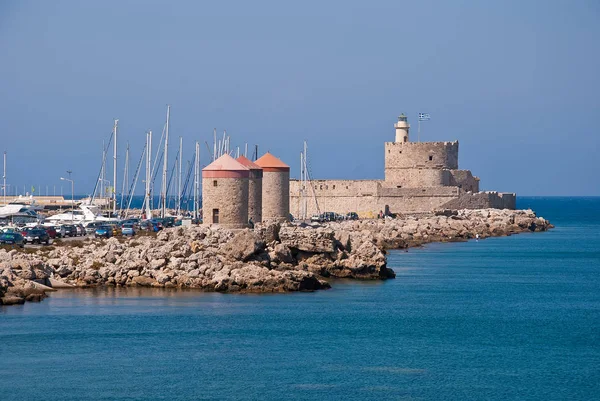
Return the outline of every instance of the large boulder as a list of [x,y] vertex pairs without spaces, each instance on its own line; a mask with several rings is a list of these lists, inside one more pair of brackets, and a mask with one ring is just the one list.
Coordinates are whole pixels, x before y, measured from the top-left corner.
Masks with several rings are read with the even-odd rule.
[[303,228],[296,226],[283,226],[278,233],[282,244],[289,248],[305,252],[320,253],[331,253],[336,251],[336,242],[334,230],[320,227],[315,229],[311,228]]
[[247,261],[251,257],[265,249],[265,243],[261,237],[253,231],[247,230],[243,230],[239,232],[232,238],[220,249],[220,253],[233,260],[242,261]]

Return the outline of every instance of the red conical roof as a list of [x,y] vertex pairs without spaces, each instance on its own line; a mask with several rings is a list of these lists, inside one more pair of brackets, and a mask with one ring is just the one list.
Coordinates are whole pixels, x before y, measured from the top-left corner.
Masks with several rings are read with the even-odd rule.
[[289,171],[290,167],[279,159],[271,154],[272,153],[267,152],[267,153],[257,160],[256,159],[255,164],[261,167],[265,172],[274,171]]
[[235,160],[237,161],[241,164],[247,167],[248,169],[253,170],[262,170],[262,168],[244,156],[242,156],[244,155],[240,156]]
[[202,170],[202,176],[205,178],[240,178],[249,177],[250,169],[243,165],[227,154],[224,154]]

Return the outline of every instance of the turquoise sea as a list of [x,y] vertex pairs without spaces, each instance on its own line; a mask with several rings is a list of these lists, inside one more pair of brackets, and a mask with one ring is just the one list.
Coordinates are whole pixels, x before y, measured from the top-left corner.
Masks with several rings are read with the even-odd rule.
[[0,400],[313,400],[600,400],[600,198],[519,198],[519,208],[532,208],[558,226],[553,231],[462,243],[434,244],[407,252],[390,252],[388,261],[398,278],[384,282],[337,281],[328,292],[271,295],[229,295],[180,291],[127,289],[60,291],[40,303],[0,308]]

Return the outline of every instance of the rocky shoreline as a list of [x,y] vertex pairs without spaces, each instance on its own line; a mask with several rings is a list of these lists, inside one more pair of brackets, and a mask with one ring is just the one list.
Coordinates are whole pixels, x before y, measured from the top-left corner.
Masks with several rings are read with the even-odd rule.
[[553,227],[548,221],[538,217],[530,210],[510,210],[482,209],[478,210],[441,211],[429,216],[409,216],[392,219],[347,221],[324,224],[291,224],[258,226],[253,230],[230,230],[200,226],[165,229],[157,234],[102,240],[89,239],[64,243],[35,250],[0,249],[0,304],[9,305],[42,300],[48,292],[61,288],[107,286],[142,286],[172,288],[192,288],[205,291],[262,293],[298,291],[311,291],[330,288],[327,278],[346,278],[366,280],[395,278],[394,272],[386,266],[386,249],[401,249],[439,241],[462,241],[477,237],[503,236],[524,232],[544,231]]

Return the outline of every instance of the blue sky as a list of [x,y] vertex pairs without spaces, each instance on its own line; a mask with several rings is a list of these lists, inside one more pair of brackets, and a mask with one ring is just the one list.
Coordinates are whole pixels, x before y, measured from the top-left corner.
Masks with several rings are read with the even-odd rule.
[[[416,138],[417,112],[430,112],[432,119],[422,125],[422,140],[460,140],[460,168],[470,169],[481,178],[481,189],[515,191],[521,195],[600,195],[598,115],[600,108],[600,4],[596,1],[319,1],[288,2],[276,1],[80,1],[4,0],[0,2],[0,102],[2,148],[8,152],[8,183],[20,187],[59,188],[66,170],[72,170],[77,193],[91,193],[100,167],[102,141],[109,138],[114,118],[119,118],[121,151],[128,140],[132,148],[132,170],[140,157],[146,130],[153,129],[156,144],[164,123],[167,102],[172,105],[171,137],[184,137],[184,160],[191,159],[195,141],[212,141],[212,129],[227,130],[234,145],[259,144],[259,151],[271,151],[292,166],[292,176],[298,176],[299,154],[304,139],[308,141],[311,168],[314,178],[383,178],[383,143],[394,139],[393,123],[401,112],[408,114]],[[203,143],[202,164],[210,157]]]

